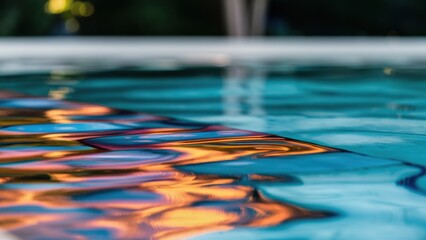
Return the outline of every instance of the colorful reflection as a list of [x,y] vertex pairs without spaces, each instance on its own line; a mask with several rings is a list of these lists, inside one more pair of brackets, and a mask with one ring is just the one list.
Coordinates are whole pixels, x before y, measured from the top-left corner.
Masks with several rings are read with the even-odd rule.
[[26,97],[9,93],[0,93],[0,215],[0,227],[22,239],[180,239],[218,231],[230,230],[239,227],[254,228],[276,226],[295,219],[312,219],[330,217],[330,212],[308,209],[268,198],[255,186],[260,182],[294,182],[293,177],[259,174],[199,174],[181,169],[181,167],[210,163],[227,162],[246,159],[260,161],[298,155],[338,152],[337,150],[261,133],[234,129],[112,109],[95,105],[73,103],[50,99]]

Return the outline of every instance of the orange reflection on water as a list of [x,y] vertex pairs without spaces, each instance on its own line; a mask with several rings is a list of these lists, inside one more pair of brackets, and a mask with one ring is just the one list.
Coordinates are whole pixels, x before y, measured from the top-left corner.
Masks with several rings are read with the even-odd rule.
[[[326,213],[311,210],[266,198],[258,189],[257,185],[275,181],[287,181],[291,178],[253,174],[247,176],[235,175],[211,175],[185,171],[179,168],[186,165],[238,160],[245,158],[260,161],[264,158],[279,157],[301,154],[316,154],[335,150],[315,145],[261,133],[182,122],[162,117],[128,113],[122,114],[117,110],[95,105],[80,104],[49,100],[43,102],[47,107],[34,109],[30,99],[5,94],[13,106],[28,104],[28,108],[6,109],[0,120],[0,126],[7,126],[0,133],[0,221],[0,227],[24,239],[40,238],[59,239],[90,239],[89,232],[101,239],[183,239],[212,232],[229,230],[241,227],[253,228],[275,226],[294,219],[327,217]],[[79,131],[78,125],[72,125],[72,132],[58,131],[62,125],[68,127],[73,123],[94,124],[93,130]],[[101,129],[95,129],[98,123],[103,124]],[[15,128],[15,123],[24,128]],[[25,120],[30,115],[34,118]]]
[[72,120],[67,117],[72,116],[98,116],[105,115],[112,112],[113,111],[109,108],[105,107],[96,105],[80,104],[77,108],[63,109],[55,109],[47,110],[45,113],[46,118],[55,123],[68,123],[73,122]]
[[156,145],[155,147],[159,149],[166,149],[172,151],[183,153],[181,157],[177,158],[174,162],[176,165],[199,164],[204,163],[225,161],[234,160],[246,156],[250,156],[254,158],[270,157],[320,153],[334,151],[333,149],[295,141],[282,138],[272,137],[268,135],[264,135],[262,136],[249,136],[240,138],[207,139],[199,141],[183,141]]
[[158,239],[184,239],[188,237],[198,235],[212,231],[223,231],[232,229],[231,224],[238,221],[239,217],[238,214],[222,211],[217,209],[203,208],[181,208],[170,211],[163,215],[156,222],[152,223],[162,229],[170,229],[158,232],[153,236]]

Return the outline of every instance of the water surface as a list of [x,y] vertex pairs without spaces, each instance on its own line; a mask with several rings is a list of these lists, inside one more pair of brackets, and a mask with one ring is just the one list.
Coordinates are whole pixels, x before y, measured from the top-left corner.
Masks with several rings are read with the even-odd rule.
[[[1,172],[0,227],[19,237],[27,239],[76,239],[80,238],[167,239],[185,238],[210,239],[383,239],[426,239],[426,182],[425,177],[426,115],[426,72],[420,68],[396,66],[343,67],[295,66],[271,63],[263,65],[216,67],[152,68],[131,67],[108,71],[87,72],[78,69],[26,74],[9,74],[1,76],[0,88],[26,94],[2,93],[0,101]],[[50,97],[35,98],[28,95]],[[85,103],[67,102],[71,100]]]

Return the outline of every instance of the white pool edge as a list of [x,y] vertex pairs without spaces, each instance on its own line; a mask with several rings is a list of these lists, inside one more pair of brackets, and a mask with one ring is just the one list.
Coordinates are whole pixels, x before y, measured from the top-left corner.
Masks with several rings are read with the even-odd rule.
[[393,60],[426,60],[426,38],[302,38],[236,39],[214,38],[157,38],[125,37],[87,37],[51,38],[44,37],[40,38],[0,38],[0,60],[28,58],[33,59],[55,58],[68,59],[103,58],[145,59],[152,57],[192,57],[201,56],[212,57],[225,56],[237,59],[264,59],[279,58],[283,60],[327,60],[331,59],[350,60],[386,61]]

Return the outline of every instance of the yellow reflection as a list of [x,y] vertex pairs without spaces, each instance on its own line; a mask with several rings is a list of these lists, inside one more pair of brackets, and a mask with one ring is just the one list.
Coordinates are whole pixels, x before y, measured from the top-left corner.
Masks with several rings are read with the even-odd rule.
[[49,152],[43,155],[44,157],[49,158],[57,158],[66,156],[71,154],[74,152],[60,151],[52,151],[54,152]]
[[[211,208],[204,208],[188,207],[186,208],[181,208],[169,211],[162,215],[160,219],[156,222],[156,226],[163,228],[185,229],[187,230],[185,235],[193,231],[193,233],[199,234],[205,231],[211,231],[213,227],[215,231],[224,229],[224,226],[227,230],[232,227],[226,225],[231,223],[237,221],[239,218],[238,214],[230,212],[222,211],[217,209]],[[170,233],[166,232],[159,232],[156,237],[161,237],[161,235],[167,235]],[[177,230],[172,230],[173,233]],[[173,237],[176,237],[175,232]]]
[[68,87],[61,87],[61,88],[53,90],[53,89],[49,91],[49,97],[53,98],[54,99],[60,100],[65,99],[68,94],[74,91],[72,89]]

